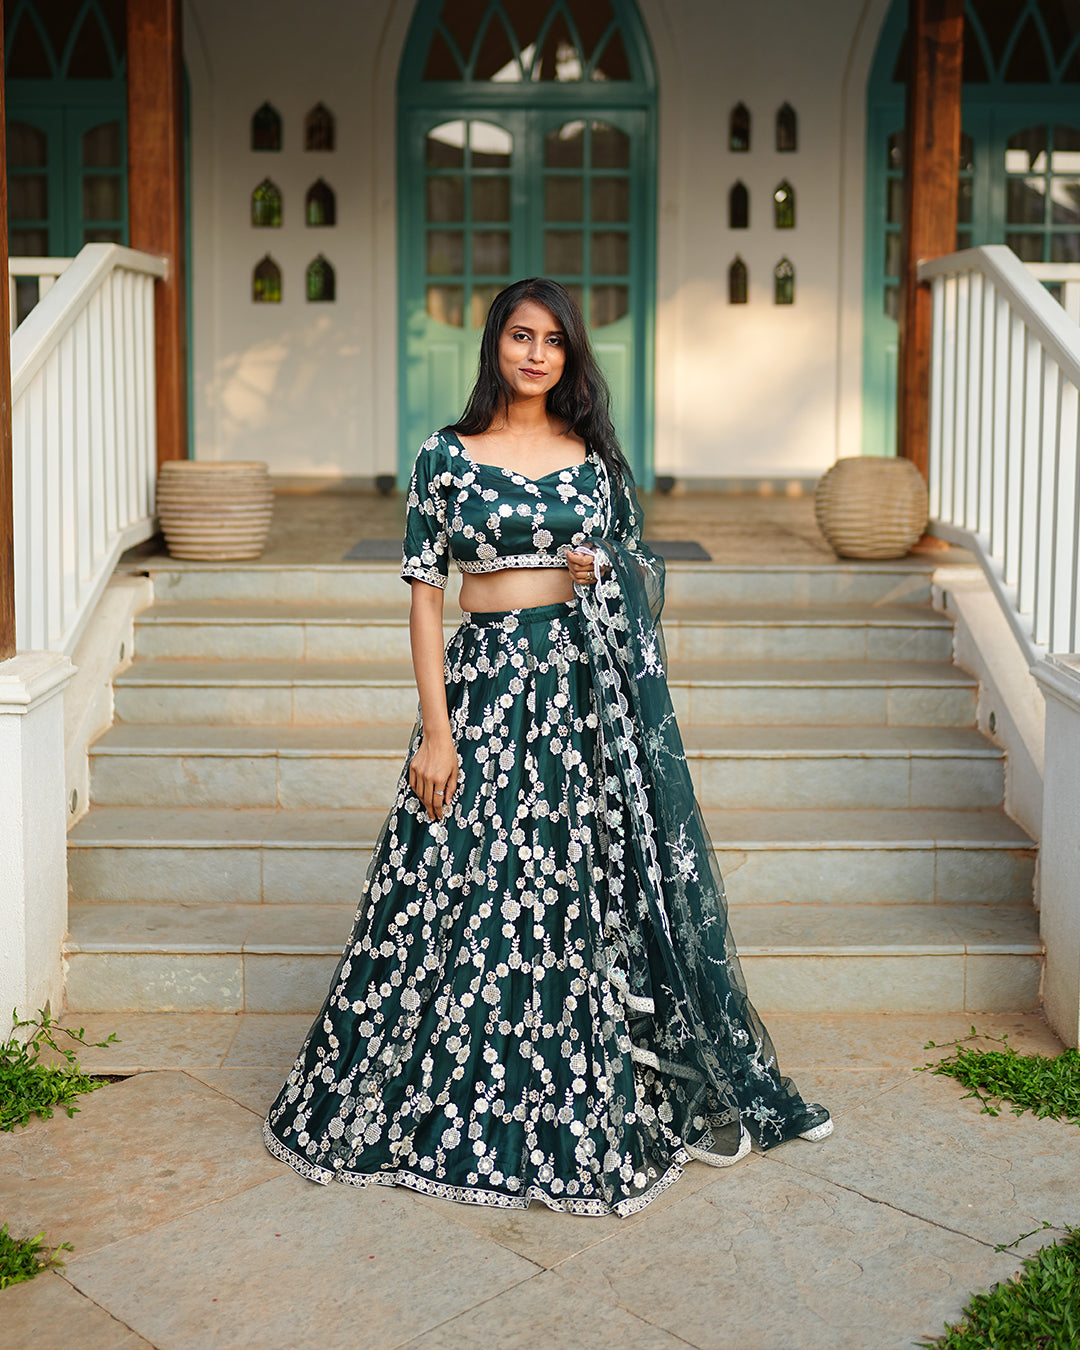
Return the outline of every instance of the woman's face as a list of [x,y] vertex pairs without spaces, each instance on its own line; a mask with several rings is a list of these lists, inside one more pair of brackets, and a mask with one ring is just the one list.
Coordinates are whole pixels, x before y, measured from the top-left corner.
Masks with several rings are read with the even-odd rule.
[[524,300],[514,309],[499,339],[499,370],[512,394],[513,401],[546,396],[562,377],[566,356],[566,336],[555,317],[547,308],[532,300]]

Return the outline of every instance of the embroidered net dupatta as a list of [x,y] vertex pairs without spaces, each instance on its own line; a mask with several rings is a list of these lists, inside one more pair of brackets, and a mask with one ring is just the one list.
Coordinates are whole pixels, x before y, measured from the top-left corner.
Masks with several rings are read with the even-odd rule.
[[646,1093],[655,1085],[667,1128],[692,1156],[721,1165],[744,1152],[751,1139],[764,1150],[828,1120],[825,1108],[804,1102],[791,1080],[780,1075],[771,1038],[749,1000],[729,926],[723,881],[694,791],[666,680],[666,656],[659,619],[664,593],[664,564],[641,539],[642,515],[630,482],[613,483],[605,472],[608,522],[604,535],[589,540],[603,566],[594,586],[576,587],[601,725],[602,789],[610,831],[604,936],[608,978],[623,998],[634,1058],[641,1067]]

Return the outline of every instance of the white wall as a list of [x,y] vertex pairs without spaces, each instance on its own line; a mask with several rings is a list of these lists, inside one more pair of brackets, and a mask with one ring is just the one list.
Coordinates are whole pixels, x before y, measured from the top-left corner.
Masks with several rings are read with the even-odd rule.
[[[193,358],[196,453],[200,459],[265,459],[274,473],[367,475],[394,467],[395,446],[377,441],[374,372],[378,345],[396,340],[380,323],[372,302],[378,271],[375,242],[377,133],[388,134],[376,108],[378,38],[391,2],[342,4],[337,0],[217,0],[187,0],[185,45],[192,99]],[[250,192],[265,175],[271,177],[284,193],[284,227],[254,230],[250,224]],[[284,117],[284,149],[280,154],[250,151],[250,115],[268,99]],[[303,151],[303,114],[321,99],[337,119],[337,148],[330,154]],[[305,191],[321,175],[337,194],[337,226],[312,230],[302,223]],[[305,268],[322,251],[336,269],[337,299],[333,304],[308,304],[304,292]],[[284,273],[281,305],[251,303],[252,269],[268,251]]]
[[[841,453],[858,453],[861,342],[863,132],[866,74],[888,0],[764,0],[752,6],[714,0],[639,0],[656,56],[660,88],[658,236],[656,468],[683,477],[801,477],[817,475]],[[395,80],[412,8],[405,0],[309,0],[303,7],[281,0],[186,0],[186,52],[192,93],[194,356],[196,454],[201,458],[266,459],[274,473],[361,476],[394,471],[396,459]],[[332,155],[305,154],[300,147],[303,113],[320,98],[338,118],[338,150]],[[284,190],[286,223],[280,231],[251,229],[250,191],[266,173]],[[250,115],[267,98],[285,118],[285,151],[258,155],[248,149]],[[321,173],[338,193],[338,226],[312,231],[302,224],[303,192]],[[304,268],[321,249],[337,268],[338,300],[334,305],[308,305],[303,296]],[[251,268],[268,249],[284,270],[284,301],[279,307],[250,303]],[[727,112],[741,98],[755,117],[751,153],[731,154],[727,147]],[[786,99],[799,112],[799,151],[782,155],[774,150],[773,115]],[[786,176],[797,191],[797,229],[777,232],[772,225],[772,188]],[[772,304],[772,268],[785,254],[796,265],[796,304],[788,309]],[[727,193],[737,177],[751,189],[751,228],[727,229]],[[737,251],[750,267],[750,304],[727,304],[727,267]]]

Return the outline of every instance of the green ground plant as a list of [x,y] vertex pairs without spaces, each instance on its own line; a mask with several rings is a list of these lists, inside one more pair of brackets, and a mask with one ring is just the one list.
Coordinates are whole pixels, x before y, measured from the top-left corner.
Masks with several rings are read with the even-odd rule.
[[1061,1242],[1045,1248],[1023,1261],[1023,1270],[1017,1277],[988,1291],[975,1294],[964,1311],[962,1321],[947,1326],[944,1337],[918,1343],[927,1350],[1075,1350],[1080,1346],[1080,1229],[1069,1229]]
[[43,1232],[31,1238],[17,1239],[9,1236],[7,1223],[0,1227],[0,1290],[33,1278],[44,1270],[62,1268],[65,1264],[57,1255],[61,1250],[72,1250],[71,1244],[64,1243],[54,1248],[45,1247]]
[[[948,1325],[942,1338],[919,1343],[931,1350],[1080,1350],[1080,1228],[1069,1228],[1064,1239],[1024,1260],[1022,1272],[1010,1281],[973,1296],[958,1324]],[[953,1048],[954,1054],[936,1063],[921,1066],[924,1071],[952,1077],[968,1089],[964,1097],[979,1100],[983,1114],[1000,1115],[1006,1102],[1017,1116],[1030,1110],[1036,1117],[1068,1120],[1080,1125],[1080,1053],[1070,1048],[1055,1056],[1018,1053],[1008,1042],[1007,1034],[997,1037],[980,1035],[973,1025],[969,1037],[940,1046],[931,1041],[925,1049]],[[1051,1225],[1044,1221],[1040,1228],[996,1249],[1001,1252]],[[972,1040],[993,1041],[1002,1049],[985,1049],[971,1045]]]
[[[56,1107],[63,1107],[71,1117],[79,1108],[74,1104],[77,1096],[103,1086],[103,1080],[85,1072],[79,1066],[74,1045],[99,1048],[117,1042],[115,1033],[100,1042],[87,1042],[83,1028],[73,1030],[63,1027],[46,1011],[39,1010],[36,1019],[19,1020],[13,1011],[13,1030],[7,1041],[0,1045],[0,1132],[10,1132],[17,1126],[25,1126],[34,1115],[48,1120]],[[47,1051],[53,1051],[63,1062],[57,1063],[42,1059]],[[68,1038],[64,1045],[58,1042],[58,1035]]]
[[[1019,1054],[1008,1042],[1007,1034],[1000,1037],[980,1036],[973,1026],[970,1037],[942,1046],[930,1041],[925,1049],[956,1047],[953,1055],[935,1064],[921,1067],[935,1074],[951,1076],[968,1089],[966,1096],[981,1101],[983,1113],[997,1116],[1007,1101],[1017,1116],[1029,1110],[1037,1117],[1064,1119],[1080,1124],[1080,1051],[1068,1048],[1056,1056],[1037,1054]],[[967,1043],[975,1039],[994,1041],[1004,1047],[998,1051],[973,1047]]]

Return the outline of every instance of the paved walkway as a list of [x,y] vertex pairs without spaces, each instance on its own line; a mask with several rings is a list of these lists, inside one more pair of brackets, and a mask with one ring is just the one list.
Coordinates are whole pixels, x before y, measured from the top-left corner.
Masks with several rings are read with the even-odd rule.
[[544,1210],[488,1211],[385,1188],[317,1187],[297,1177],[262,1149],[260,1122],[307,1027],[306,1017],[179,1015],[99,1015],[85,1021],[95,1040],[115,1029],[123,1043],[82,1056],[88,1067],[138,1073],[84,1098],[81,1112],[0,1137],[0,1214],[14,1233],[73,1243],[66,1268],[0,1293],[0,1343],[8,1350],[377,1350],[408,1346],[420,1350],[668,1350],[689,1346],[705,1350],[900,1350],[956,1319],[971,1292],[1014,1274],[1020,1257],[1059,1235],[1043,1231],[1004,1254],[993,1249],[1049,1222],[1057,1228],[1079,1222],[1080,1129],[1064,1122],[985,1116],[953,1080],[912,1071],[930,1056],[922,1046],[967,1034],[972,1021],[988,1035],[1008,1031],[1015,1047],[1056,1053],[1060,1046],[1038,1017],[965,1015],[768,1018],[783,1068],[835,1111],[837,1132],[821,1145],[796,1141],[719,1173],[697,1163],[653,1205],[630,1220],[575,1218]]

